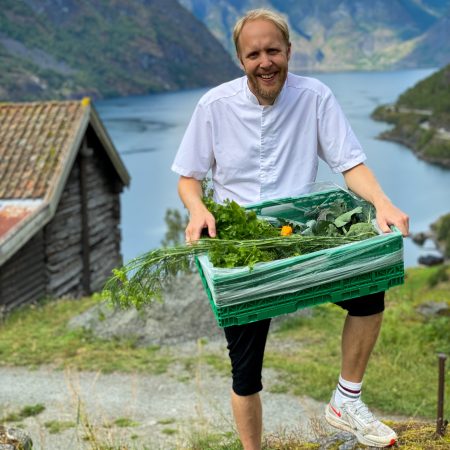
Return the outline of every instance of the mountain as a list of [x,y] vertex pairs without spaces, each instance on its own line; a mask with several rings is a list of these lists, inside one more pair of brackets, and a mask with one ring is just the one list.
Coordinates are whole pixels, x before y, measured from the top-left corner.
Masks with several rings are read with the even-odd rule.
[[424,67],[442,67],[450,62],[450,13],[434,23],[426,33],[418,39],[413,50],[396,64],[397,67],[407,68]]
[[384,105],[377,108],[373,113],[372,117],[377,120],[385,121],[394,125],[392,129],[382,133],[381,138],[399,142],[409,147],[421,158],[429,162],[437,164],[450,169],[450,64],[449,64],[401,94],[394,105]]
[[296,72],[318,71],[368,70],[411,67],[442,66],[450,61],[450,0],[314,0],[155,0],[0,0],[0,100],[5,101],[78,97],[89,95],[95,98],[144,94],[152,92],[214,85],[240,75],[236,64],[231,34],[234,23],[247,9],[267,6],[287,16],[292,32],[293,54],[290,69]]
[[236,19],[250,9],[264,7],[277,11],[287,18],[291,29],[293,49],[291,68],[294,72],[317,71],[372,70],[407,67],[440,66],[450,62],[450,28],[448,24],[450,17],[450,0],[374,0],[370,2],[362,0],[271,0],[178,0],[181,4],[191,11],[196,17],[208,26],[211,31],[234,56],[234,50],[231,34]]
[[144,94],[151,92],[214,85],[239,75],[239,70],[223,47],[211,34],[206,27],[175,0],[0,0],[0,100],[9,101],[36,99],[72,98],[88,95],[96,98]]

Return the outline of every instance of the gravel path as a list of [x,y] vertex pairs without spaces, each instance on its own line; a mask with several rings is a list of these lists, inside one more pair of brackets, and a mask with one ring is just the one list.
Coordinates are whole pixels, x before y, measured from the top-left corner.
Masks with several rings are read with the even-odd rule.
[[[84,424],[89,423],[95,427],[95,434],[102,443],[119,447],[120,442],[129,445],[134,442],[137,448],[162,449],[183,449],[195,431],[221,432],[233,430],[229,400],[229,379],[216,374],[206,367],[197,370],[195,377],[181,382],[174,373],[154,376],[133,374],[105,374],[55,371],[49,368],[41,368],[33,372],[22,368],[4,368],[0,370],[0,400],[6,411],[17,411],[26,405],[43,404],[46,409],[37,416],[25,419],[20,426],[30,434],[35,449],[56,450],[62,449],[73,450],[93,448],[92,443],[83,439],[88,433]],[[299,398],[284,394],[271,394],[266,389],[263,393],[265,431],[270,433],[288,431],[308,430],[310,420],[319,417],[325,405],[307,398]],[[52,435],[44,425],[51,421],[81,423],[77,426]],[[135,422],[135,426],[121,427],[114,425],[114,420],[125,418]],[[267,379],[277,375],[268,373]],[[265,384],[270,387],[270,380]]]

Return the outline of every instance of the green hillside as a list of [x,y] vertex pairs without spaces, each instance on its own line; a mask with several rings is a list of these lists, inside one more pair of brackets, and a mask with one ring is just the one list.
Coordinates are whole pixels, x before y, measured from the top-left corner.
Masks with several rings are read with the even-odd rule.
[[430,123],[436,127],[442,127],[450,129],[450,64],[441,70],[435,73],[429,77],[419,82],[413,87],[404,92],[397,100],[397,106],[415,109],[431,110],[432,114],[429,119]]
[[19,100],[74,97],[90,95],[96,98],[140,94],[157,91],[213,85],[233,77],[241,73],[221,45],[200,22],[174,0],[116,0],[112,1],[96,0],[84,1],[60,0],[43,1],[3,0],[0,10],[0,100]]
[[372,118],[394,124],[393,128],[383,133],[381,138],[399,142],[411,148],[419,157],[432,163],[438,164],[444,167],[450,168],[450,65],[447,66],[421,81],[401,95],[393,105],[384,105],[377,108],[373,113]]

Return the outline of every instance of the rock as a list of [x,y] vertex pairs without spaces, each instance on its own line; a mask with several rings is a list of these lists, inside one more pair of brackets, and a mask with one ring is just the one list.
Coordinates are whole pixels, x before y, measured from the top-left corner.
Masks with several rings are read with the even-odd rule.
[[317,442],[320,446],[321,449],[328,450],[334,449],[341,450],[355,450],[359,448],[358,443],[356,439],[352,434],[344,432],[337,432],[322,438]]
[[436,265],[441,264],[444,262],[444,257],[440,255],[436,255],[430,254],[428,255],[420,256],[418,259],[419,264],[425,265],[428,266],[432,266]]
[[198,274],[184,274],[178,276],[163,293],[163,302],[155,302],[139,311],[132,308],[125,310],[115,310],[104,304],[99,304],[82,314],[72,319],[68,324],[69,328],[83,328],[92,332],[95,336],[105,339],[117,338],[122,339],[135,339],[138,345],[156,345],[175,344],[204,337],[211,338],[222,336],[223,332],[218,326],[207,297]]
[[10,428],[0,425],[0,450],[32,450],[33,445],[31,439],[26,432],[20,429],[16,428]]
[[422,304],[417,307],[418,312],[426,317],[446,316],[450,316],[450,306],[445,302],[436,302],[430,301]]
[[423,232],[419,232],[417,233],[411,234],[411,238],[413,242],[420,246],[422,246],[425,242],[426,240],[431,238],[431,237],[430,233]]

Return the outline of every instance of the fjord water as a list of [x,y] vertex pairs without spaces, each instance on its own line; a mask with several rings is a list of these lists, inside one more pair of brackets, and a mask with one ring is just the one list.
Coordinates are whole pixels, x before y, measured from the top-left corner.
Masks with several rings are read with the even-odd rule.
[[[193,90],[107,100],[95,103],[96,107],[131,176],[131,184],[122,195],[122,251],[125,261],[154,248],[159,247],[166,228],[164,218],[167,208],[184,209],[177,195],[177,175],[171,172],[170,167],[179,144],[197,101],[207,89]],[[312,75],[330,86],[340,103],[368,157],[367,163],[375,173],[385,191],[394,203],[410,215],[412,232],[426,231],[431,223],[441,215],[450,211],[450,170],[421,161],[408,149],[401,145],[376,139],[379,133],[388,128],[387,124],[373,121],[369,116],[377,105],[394,102],[403,91],[432,73],[431,68],[405,71],[333,73]],[[431,253],[432,249],[422,249],[405,239],[405,262],[407,266],[415,266],[420,253]],[[342,177],[331,173],[330,168],[321,162],[317,181],[330,181],[343,185]]]

